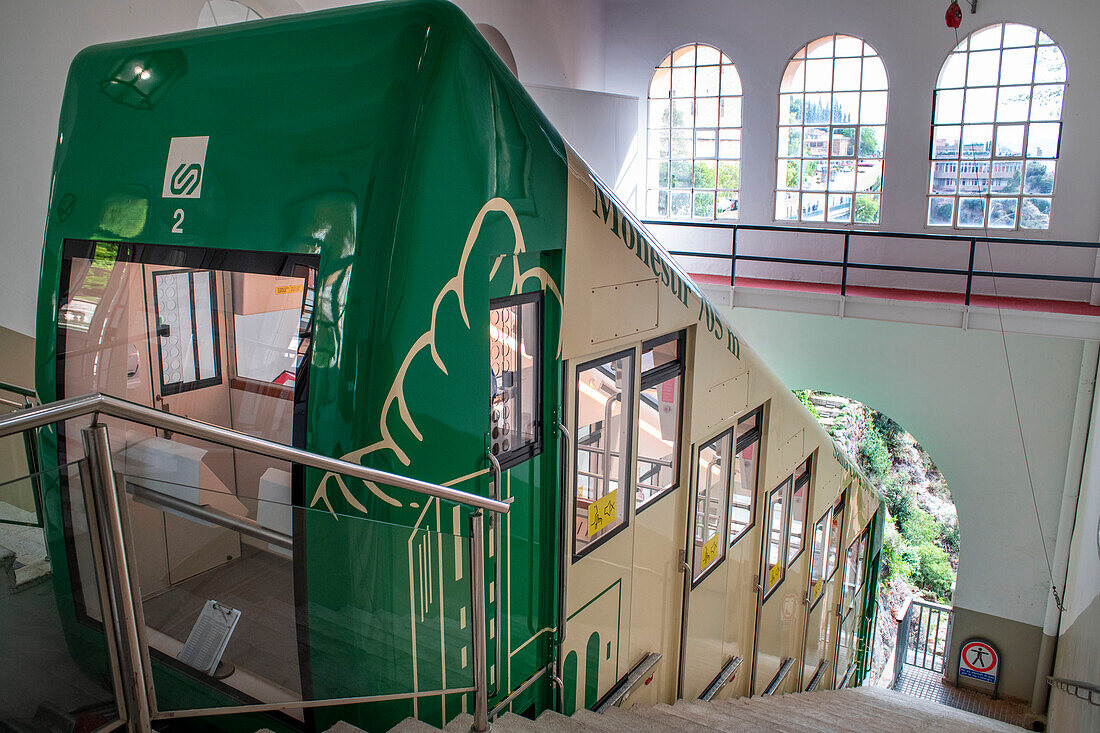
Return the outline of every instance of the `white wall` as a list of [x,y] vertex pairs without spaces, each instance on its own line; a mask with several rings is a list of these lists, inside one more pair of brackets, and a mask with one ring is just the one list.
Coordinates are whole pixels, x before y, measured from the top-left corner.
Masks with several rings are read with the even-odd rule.
[[[819,389],[854,398],[890,416],[916,437],[944,474],[959,513],[961,549],[954,605],[1038,627],[1043,625],[1049,579],[1043,548],[1053,557],[1078,386],[1082,373],[1083,341],[1008,334],[1006,340],[1043,533],[1039,533],[1000,333],[738,308],[726,314],[745,339],[790,387]],[[1083,376],[1091,381],[1095,364]]]
[[599,92],[525,83],[525,88],[555,127],[594,172],[610,186],[616,187],[625,162],[637,154],[637,98]]

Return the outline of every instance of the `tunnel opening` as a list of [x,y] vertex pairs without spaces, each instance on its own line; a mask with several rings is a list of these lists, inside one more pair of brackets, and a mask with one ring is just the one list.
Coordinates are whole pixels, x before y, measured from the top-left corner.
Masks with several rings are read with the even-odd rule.
[[[950,613],[960,554],[958,514],[945,478],[918,440],[894,419],[870,406],[847,397],[817,390],[795,390],[796,395],[827,431],[851,455],[884,496],[885,520],[879,587],[877,591],[879,610],[872,646],[871,683],[892,686],[904,663],[916,665],[941,675],[948,666],[945,656],[949,647]],[[906,659],[898,661],[897,631],[909,615],[910,640],[902,653]]]

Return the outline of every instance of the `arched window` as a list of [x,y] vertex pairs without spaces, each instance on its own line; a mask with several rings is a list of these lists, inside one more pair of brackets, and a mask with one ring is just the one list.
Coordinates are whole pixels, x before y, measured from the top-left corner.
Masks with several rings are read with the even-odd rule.
[[738,210],[741,148],[741,82],[735,66],[729,57],[713,46],[692,43],[676,49],[655,68],[649,91],[648,133],[647,208],[648,215],[671,218],[736,219]]
[[931,168],[927,222],[929,226],[984,227],[1003,229],[1047,229],[1049,225],[1061,129],[1061,113],[1066,81],[1065,56],[1052,39],[1032,26],[1001,22],[976,31],[958,45],[941,67],[934,97],[930,157]]
[[797,52],[786,67],[780,90],[776,208],[775,219],[785,221],[878,224],[880,216],[888,87],[885,67],[874,48],[857,37],[831,34],[811,42]]

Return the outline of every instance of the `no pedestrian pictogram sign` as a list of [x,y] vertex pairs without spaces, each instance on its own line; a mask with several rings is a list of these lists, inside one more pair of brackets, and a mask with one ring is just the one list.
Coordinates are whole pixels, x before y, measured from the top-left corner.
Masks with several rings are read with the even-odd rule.
[[989,642],[976,639],[972,639],[964,643],[960,650],[959,669],[959,676],[968,678],[996,686],[999,667],[999,654]]

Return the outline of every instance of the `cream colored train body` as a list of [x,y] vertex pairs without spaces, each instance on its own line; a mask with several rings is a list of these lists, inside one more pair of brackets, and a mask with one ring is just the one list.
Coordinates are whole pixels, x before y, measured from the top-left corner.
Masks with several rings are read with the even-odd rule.
[[[571,439],[567,491],[573,503],[566,559],[566,620],[562,662],[566,712],[600,702],[633,667],[655,652],[662,658],[624,703],[646,705],[702,696],[724,669],[737,668],[717,698],[761,694],[778,677],[775,693],[839,686],[854,677],[859,624],[865,604],[867,558],[879,498],[822,427],[654,240],[574,154],[569,164],[568,221],[563,301],[564,420]],[[731,432],[749,436],[754,422],[759,438],[731,462]],[[653,481],[643,479],[662,458],[667,460]],[[644,370],[661,371],[648,390]]]

